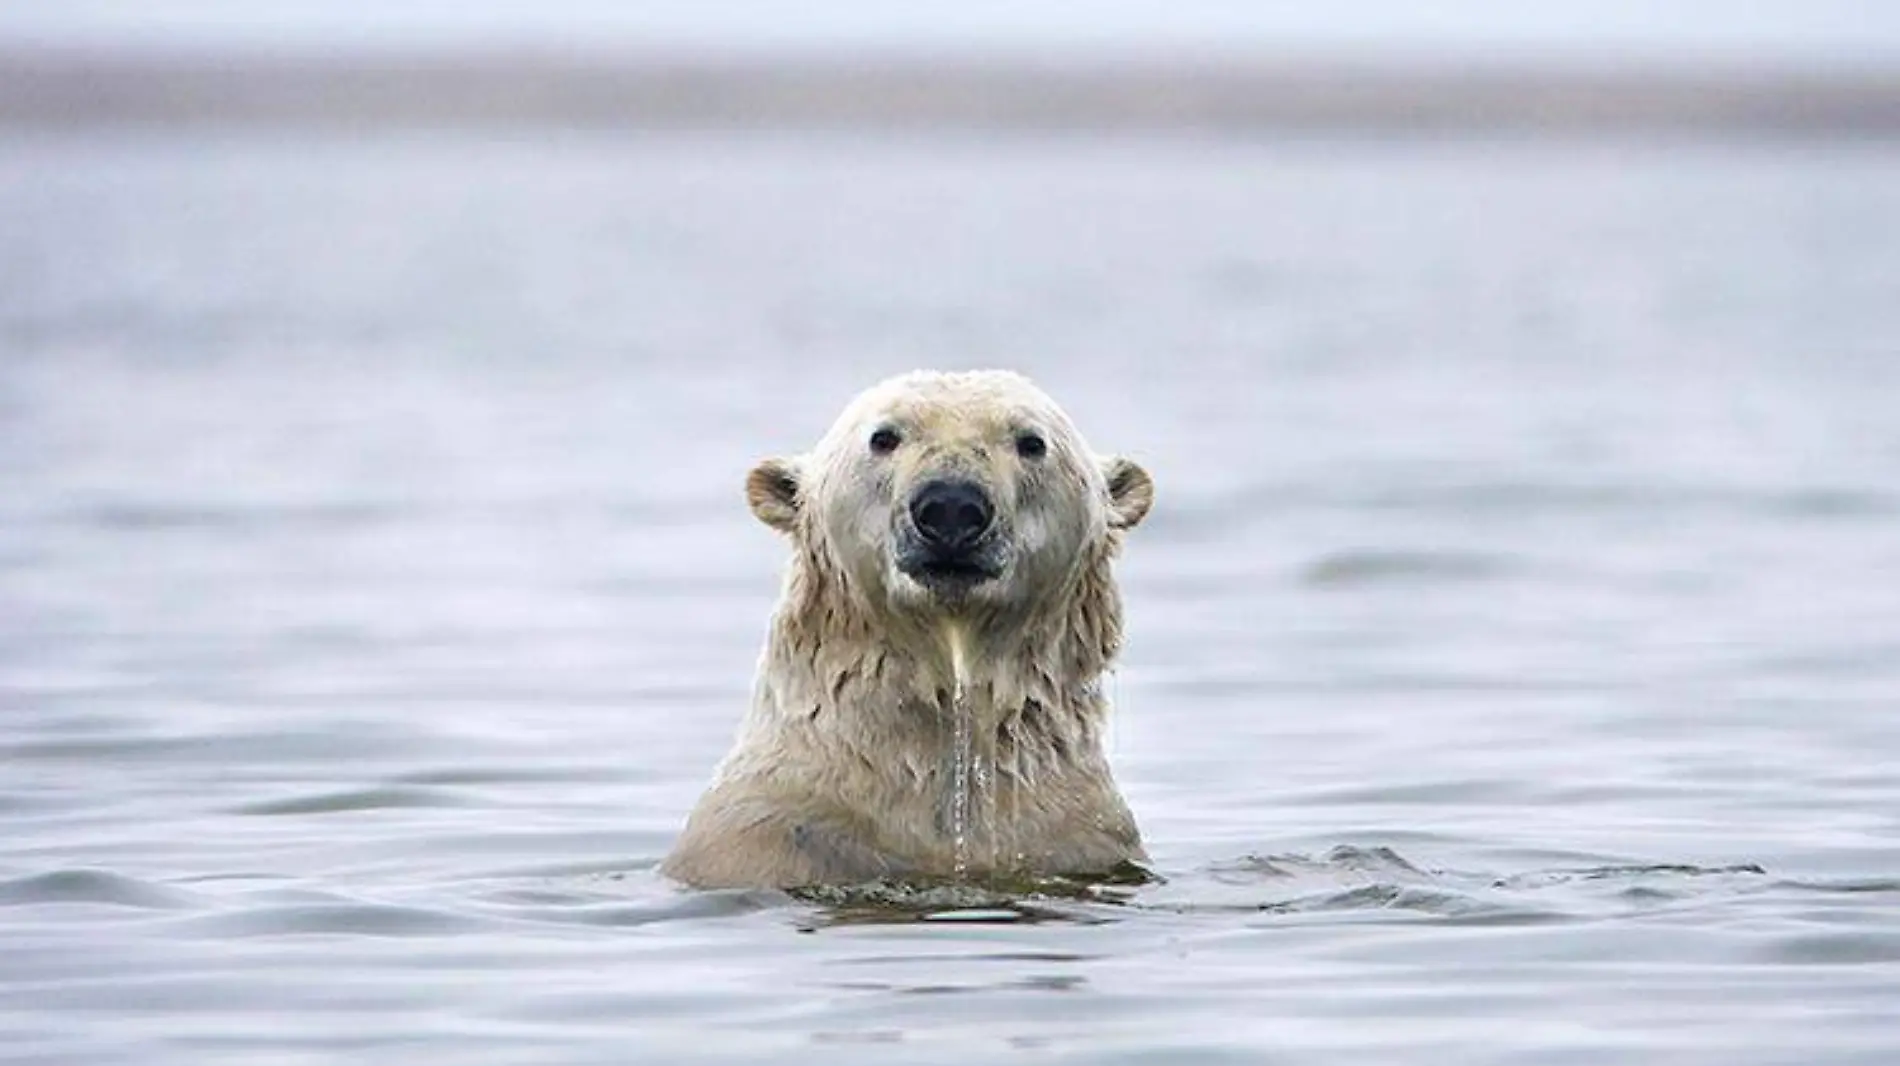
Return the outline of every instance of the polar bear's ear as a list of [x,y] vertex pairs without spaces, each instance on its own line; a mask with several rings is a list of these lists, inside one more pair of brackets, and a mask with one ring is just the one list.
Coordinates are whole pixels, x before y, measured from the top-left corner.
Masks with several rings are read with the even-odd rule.
[[1133,461],[1120,457],[1112,457],[1101,461],[1109,492],[1110,502],[1109,525],[1115,529],[1130,529],[1137,525],[1147,514],[1153,502],[1154,490],[1153,481],[1147,472]]
[[749,472],[746,482],[747,501],[754,515],[767,525],[782,532],[789,532],[793,529],[799,504],[800,486],[800,472],[795,460],[774,458],[762,461]]

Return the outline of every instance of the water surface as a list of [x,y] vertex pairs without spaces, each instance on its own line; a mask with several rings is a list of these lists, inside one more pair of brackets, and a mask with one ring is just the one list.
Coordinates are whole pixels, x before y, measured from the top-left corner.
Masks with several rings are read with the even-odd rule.
[[[0,1061],[30,1063],[903,1061],[1892,1063],[1900,1042],[1900,164],[1890,147],[1041,139],[281,137],[29,136],[0,144]],[[1064,401],[1098,448],[1140,458],[1161,489],[1121,566],[1131,621],[1112,754],[1164,882],[1020,892],[684,893],[652,873],[744,708],[783,547],[744,512],[739,483],[756,457],[806,447],[857,388],[901,368],[1019,367]]]

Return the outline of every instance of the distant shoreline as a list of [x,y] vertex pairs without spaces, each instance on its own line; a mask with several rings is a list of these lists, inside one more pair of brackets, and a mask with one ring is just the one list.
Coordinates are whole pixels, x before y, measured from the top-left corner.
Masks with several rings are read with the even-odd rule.
[[199,127],[339,130],[559,128],[649,130],[793,130],[1101,132],[1456,134],[1513,133],[1563,135],[1663,134],[1720,136],[1900,138],[1900,71],[1658,66],[1529,67],[1325,63],[1278,59],[1113,58],[1042,63],[1026,57],[905,59],[891,56],[766,59],[506,53],[398,54],[152,53],[0,50],[0,130]]

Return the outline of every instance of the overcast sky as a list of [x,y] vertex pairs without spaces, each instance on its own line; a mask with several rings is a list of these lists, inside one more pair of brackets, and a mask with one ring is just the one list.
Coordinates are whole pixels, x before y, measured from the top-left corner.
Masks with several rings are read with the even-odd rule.
[[1001,0],[379,0],[0,0],[0,43],[381,47],[490,45],[719,48],[752,50],[905,49],[1078,51],[1212,48],[1339,55],[1640,56],[1779,62],[1900,65],[1900,1],[1852,0],[1416,0]]

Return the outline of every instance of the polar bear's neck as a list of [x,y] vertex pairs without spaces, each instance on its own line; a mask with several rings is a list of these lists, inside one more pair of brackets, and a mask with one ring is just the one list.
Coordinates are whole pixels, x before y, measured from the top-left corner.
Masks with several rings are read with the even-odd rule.
[[[844,570],[821,551],[809,551],[794,561],[767,648],[762,692],[768,717],[784,716],[799,728],[837,726],[852,732],[923,717],[949,727],[957,714],[971,715],[977,728],[989,732],[1025,714],[1089,720],[1107,713],[1098,685],[1118,649],[1121,632],[1120,601],[1109,571],[1113,541],[1085,552],[1069,579],[1043,593],[1021,614],[993,611],[965,612],[930,618],[892,609],[851,585]],[[931,723],[911,721],[910,729],[927,733]]]
[[927,870],[949,874],[1032,862],[1058,869],[1089,867],[1103,855],[1139,856],[1138,835],[1113,783],[1104,744],[1109,704],[1100,682],[1120,641],[1120,602],[1108,571],[1108,549],[1087,554],[1070,581],[1045,592],[1023,616],[969,613],[933,618],[886,610],[860,596],[818,557],[796,560],[769,637],[745,738],[722,765],[719,787],[794,796],[811,810],[861,827],[876,825],[875,844]]

